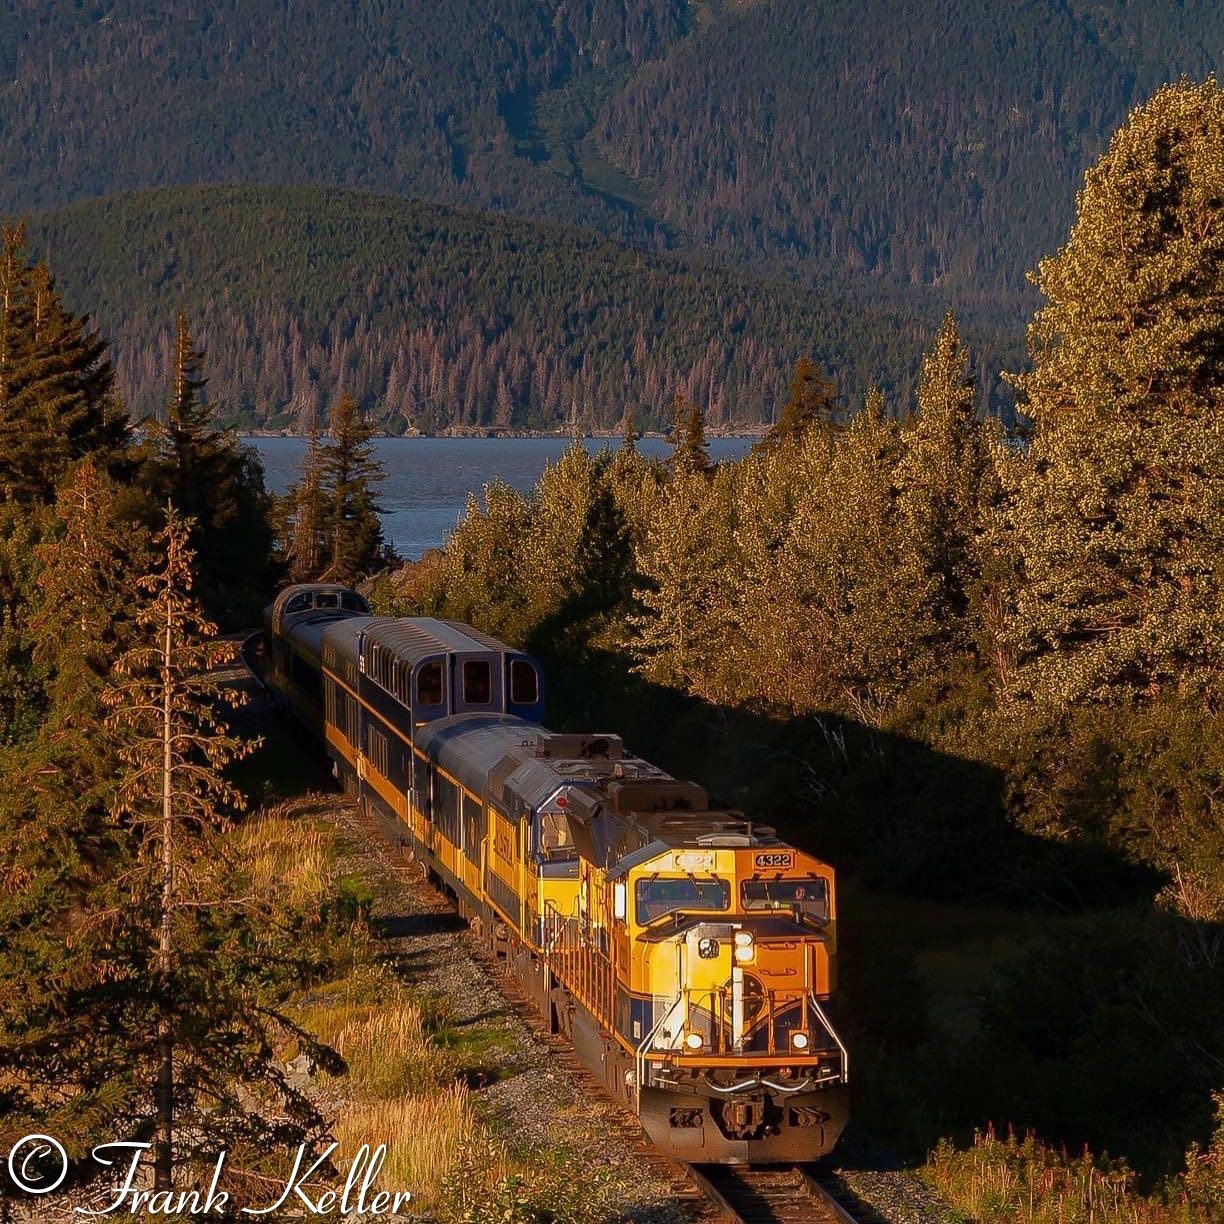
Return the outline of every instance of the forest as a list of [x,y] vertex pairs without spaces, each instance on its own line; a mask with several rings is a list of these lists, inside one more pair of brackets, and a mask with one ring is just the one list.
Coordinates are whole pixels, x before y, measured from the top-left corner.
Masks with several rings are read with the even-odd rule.
[[[118,391],[137,420],[158,409],[177,309],[187,309],[212,360],[214,401],[229,423],[306,431],[336,391],[353,392],[387,432],[457,428],[615,429],[627,408],[644,424],[661,423],[677,389],[707,405],[712,429],[765,423],[785,397],[789,372],[799,355],[817,354],[836,378],[847,407],[887,372],[889,394],[905,395],[912,387],[924,331],[923,319],[829,284],[818,288],[772,283],[697,262],[639,252],[581,230],[380,197],[312,189],[233,187],[142,192],[84,204],[33,220],[27,231],[32,252],[48,254],[69,299],[86,302],[114,345]],[[998,346],[975,334],[988,362],[999,365]],[[1005,402],[1007,390],[991,378],[982,396]]]
[[31,6],[8,0],[0,8],[0,69],[11,83],[0,119],[0,149],[10,170],[0,191],[0,209],[27,211],[137,187],[212,182],[304,183],[389,192],[578,223],[644,242],[722,248],[738,260],[783,259],[790,274],[808,260],[848,275],[857,269],[895,288],[935,284],[988,298],[1014,322],[1030,305],[1023,274],[1066,231],[1077,178],[1130,108],[1164,81],[1217,68],[1224,34],[1219,6],[1209,3],[1038,3],[1021,6],[946,0],[924,7],[922,20],[897,0],[687,4],[678,0],[401,4],[174,1],[152,9],[136,0],[99,0],[75,6]]

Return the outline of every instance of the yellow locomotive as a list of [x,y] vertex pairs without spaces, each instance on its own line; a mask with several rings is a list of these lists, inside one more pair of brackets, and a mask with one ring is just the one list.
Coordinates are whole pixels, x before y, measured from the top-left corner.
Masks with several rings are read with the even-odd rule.
[[563,1032],[609,1091],[635,1111],[656,1146],[687,1161],[761,1162],[811,1160],[829,1152],[845,1123],[848,1056],[826,1010],[836,984],[836,890],[833,870],[735,812],[712,808],[704,790],[628,753],[616,734],[556,734],[543,727],[543,681],[537,661],[470,627],[432,618],[373,618],[360,596],[340,586],[288,587],[266,613],[267,684],[322,740],[339,778],[405,854],[417,858],[520,980],[554,1030]]

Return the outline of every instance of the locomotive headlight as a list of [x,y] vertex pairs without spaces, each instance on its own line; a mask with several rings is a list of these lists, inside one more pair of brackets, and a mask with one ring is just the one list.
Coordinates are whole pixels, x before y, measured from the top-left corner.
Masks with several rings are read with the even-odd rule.
[[701,1049],[704,1043],[701,1035],[695,1032],[691,1032],[686,1035],[684,1041],[686,1047],[691,1051],[697,1051]]
[[755,954],[754,940],[751,931],[737,931],[734,938],[735,942],[734,956],[737,963],[745,964],[750,963],[754,960]]
[[791,1042],[793,1047],[798,1050],[804,1050],[808,1048],[809,1042],[809,1038],[807,1034],[803,1032],[794,1032],[791,1037]]

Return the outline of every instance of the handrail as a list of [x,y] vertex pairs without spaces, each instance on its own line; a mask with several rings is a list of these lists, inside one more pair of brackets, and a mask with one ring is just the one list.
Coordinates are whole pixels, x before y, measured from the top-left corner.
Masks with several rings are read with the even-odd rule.
[[841,1054],[841,1082],[848,1083],[848,1050],[817,1000],[814,993],[809,993],[810,1002],[821,1022],[838,1047]]
[[640,1109],[640,1095],[645,1073],[646,1051],[652,1047],[655,1037],[666,1022],[670,1020],[673,1014],[684,999],[685,992],[681,991],[662,1014],[656,1023],[637,1046],[635,1054],[635,1095]]

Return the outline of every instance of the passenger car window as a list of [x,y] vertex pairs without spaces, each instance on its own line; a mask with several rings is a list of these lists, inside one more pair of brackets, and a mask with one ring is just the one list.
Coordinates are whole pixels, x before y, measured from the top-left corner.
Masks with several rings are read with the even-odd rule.
[[369,611],[369,607],[364,598],[353,592],[343,592],[340,596],[340,607],[345,610],[366,613]]
[[699,879],[686,877],[682,878],[650,879],[638,880],[636,887],[637,921],[641,924],[646,924],[663,915],[673,911],[713,910],[720,911],[729,909],[729,886],[727,881],[717,878]]
[[317,594],[315,603],[317,608],[327,608],[334,609],[339,607],[339,597],[337,593],[321,593]]
[[489,704],[491,700],[491,669],[488,661],[465,661],[462,670],[464,703],[478,705]]
[[295,614],[310,609],[312,605],[311,595],[308,591],[297,595],[288,600],[283,609],[283,615]]
[[525,660],[515,659],[510,663],[510,685],[511,701],[516,704],[531,705],[539,700],[539,690],[538,675],[534,666]]
[[424,706],[434,706],[443,704],[443,677],[441,662],[430,662],[422,665],[417,673],[416,684],[416,704]]

